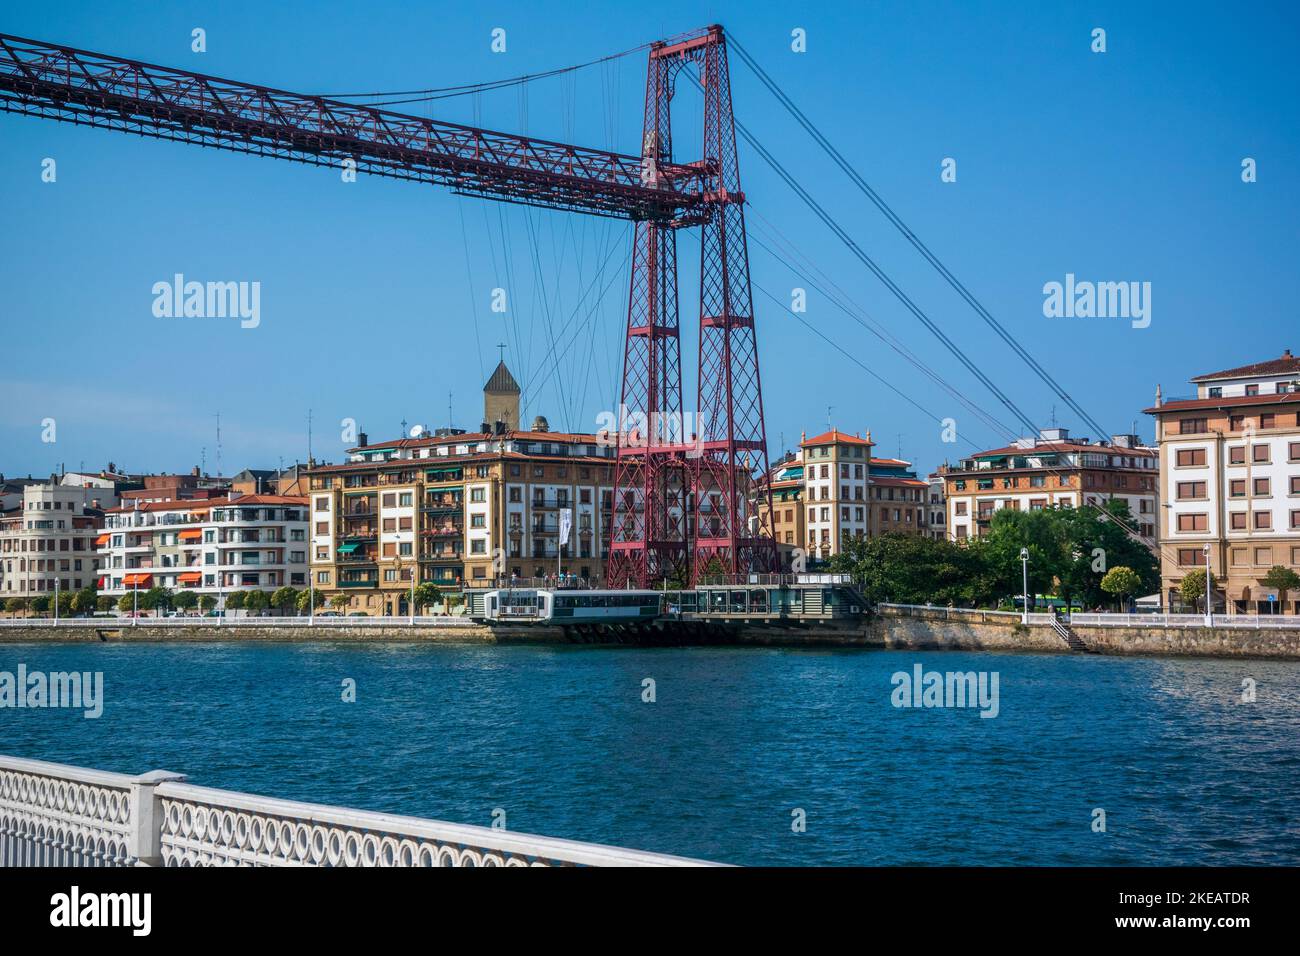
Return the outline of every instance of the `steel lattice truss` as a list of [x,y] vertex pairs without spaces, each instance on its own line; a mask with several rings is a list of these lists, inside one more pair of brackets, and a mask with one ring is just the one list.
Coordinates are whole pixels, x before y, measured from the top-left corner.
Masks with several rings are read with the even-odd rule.
[[336,168],[348,159],[370,174],[451,186],[455,190],[513,202],[641,220],[665,221],[694,220],[700,203],[697,169],[667,165],[653,184],[643,183],[641,158],[431,120],[341,101],[298,94],[0,34],[0,110]]
[[[350,160],[359,172],[449,186],[458,192],[529,205],[625,218],[636,222],[630,287],[607,581],[614,587],[642,586],[671,577],[685,583],[706,574],[775,570],[776,542],[758,533],[760,510],[772,528],[770,489],[752,480],[767,473],[767,455],[744,218],[723,28],[714,26],[685,38],[653,44],[650,49],[641,156],[631,156],[425,119],[334,99],[298,94],[0,34],[0,110],[315,165],[340,167]],[[702,226],[698,408],[693,415],[683,410],[679,335],[676,229]],[[673,162],[670,105],[677,73],[687,67],[697,68],[704,95],[704,159],[687,165]]]

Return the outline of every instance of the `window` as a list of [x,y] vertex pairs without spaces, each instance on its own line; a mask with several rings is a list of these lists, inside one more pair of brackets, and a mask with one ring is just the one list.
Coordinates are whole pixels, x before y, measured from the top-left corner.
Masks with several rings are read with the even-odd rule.
[[1234,446],[1229,448],[1229,464],[1245,464],[1245,446]]
[[1179,425],[1179,434],[1203,434],[1208,432],[1207,419],[1203,418],[1185,418],[1180,420]]
[[1230,497],[1245,497],[1246,493],[1246,483],[1245,479],[1234,479],[1230,481]]
[[1253,526],[1255,530],[1271,530],[1272,526],[1272,513],[1268,511],[1257,511],[1253,513]]
[[1207,530],[1207,516],[1204,512],[1194,514],[1180,514],[1177,518],[1177,523],[1178,531],[1183,532],[1202,532]]
[[1204,466],[1206,463],[1206,449],[1202,448],[1195,449],[1182,449],[1177,451],[1176,460],[1176,464],[1181,467]]
[[470,542],[470,551],[474,554],[486,554],[486,541],[483,539],[475,539]]
[[315,499],[315,510],[320,512],[329,510],[329,497],[319,497]]
[[1300,529],[1300,510],[1292,510],[1290,513],[1290,529],[1295,530]]
[[1273,429],[1276,425],[1276,413],[1261,413],[1260,418],[1259,427],[1262,429]]
[[1229,514],[1230,524],[1231,530],[1245,530],[1247,526],[1246,516],[1246,512],[1233,512]]
[[329,526],[327,522],[317,522],[315,528],[316,535],[327,535]]
[[1203,481],[1194,481],[1190,482],[1177,482],[1177,498],[1182,500],[1195,499],[1199,499],[1207,497],[1207,483]]
[[1208,389],[1208,397],[1213,398],[1218,398],[1222,397],[1222,387],[1218,386],[1213,386]]
[[1255,463],[1268,463],[1270,460],[1270,446],[1266,444],[1257,444],[1252,447],[1252,461]]
[[1240,431],[1244,428],[1245,422],[1245,417],[1241,415],[1231,415],[1229,418],[1229,431]]
[[382,506],[385,508],[391,508],[395,507],[397,498],[395,493],[385,493],[382,497]]
[[413,530],[413,518],[409,516],[404,516],[399,519],[399,531],[409,531]]
[[387,542],[382,545],[382,553],[384,557],[391,557],[396,555],[396,547],[394,542]]
[[1259,395],[1259,384],[1249,384],[1245,386],[1245,396],[1255,396]]
[[1267,497],[1271,495],[1270,486],[1270,478],[1255,478],[1253,481],[1253,495],[1261,497]]
[[1300,442],[1290,442],[1288,448],[1288,456],[1290,461],[1300,461]]
[[413,492],[402,492],[399,497],[399,505],[402,507],[413,507]]
[[1272,547],[1258,547],[1254,549],[1254,562],[1256,566],[1267,567],[1272,566]]
[[473,514],[471,517],[471,528],[486,528],[486,516],[482,514]]
[[470,501],[474,503],[483,503],[486,499],[485,495],[486,489],[480,486],[478,487],[471,488],[470,495]]
[[1199,548],[1180,548],[1178,551],[1178,563],[1182,566],[1204,566],[1205,562],[1206,556],[1203,550]]

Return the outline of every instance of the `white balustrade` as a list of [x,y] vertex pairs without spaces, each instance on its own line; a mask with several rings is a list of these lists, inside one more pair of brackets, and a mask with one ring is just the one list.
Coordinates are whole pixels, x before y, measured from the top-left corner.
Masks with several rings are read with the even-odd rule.
[[711,866],[705,861],[427,819],[284,800],[192,785],[181,775],[156,771],[139,777],[0,755],[0,865],[7,866],[620,866]]

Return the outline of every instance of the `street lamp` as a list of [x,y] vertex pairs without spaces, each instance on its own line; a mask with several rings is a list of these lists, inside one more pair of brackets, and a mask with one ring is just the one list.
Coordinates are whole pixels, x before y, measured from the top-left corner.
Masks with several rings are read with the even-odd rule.
[[1213,627],[1212,600],[1212,582],[1210,562],[1211,545],[1207,541],[1203,546],[1203,551],[1205,555],[1206,566],[1205,607],[1205,623],[1207,627]]
[[1020,552],[1020,556],[1022,563],[1022,582],[1023,586],[1022,601],[1022,623],[1027,625],[1029,612],[1027,578],[1027,565],[1029,554],[1027,548],[1022,548]]

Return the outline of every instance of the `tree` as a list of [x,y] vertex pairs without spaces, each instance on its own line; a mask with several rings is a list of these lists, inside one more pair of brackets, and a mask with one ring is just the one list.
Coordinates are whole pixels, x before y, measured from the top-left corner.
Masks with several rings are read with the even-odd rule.
[[[1180,582],[1179,587],[1180,596],[1184,602],[1196,607],[1197,603],[1206,593],[1206,572],[1194,570],[1185,575]],[[1217,581],[1211,572],[1210,579],[1211,587],[1217,587]]]
[[253,590],[246,593],[244,601],[244,609],[254,616],[270,607],[270,596],[267,592],[260,590]]
[[1123,565],[1117,565],[1109,570],[1102,579],[1100,583],[1101,589],[1107,593],[1112,595],[1119,601],[1122,608],[1125,599],[1137,593],[1142,583],[1138,574],[1132,569]]
[[28,606],[28,599],[20,597],[9,597],[5,603],[5,609],[9,612],[11,616],[16,616],[18,613],[26,610]]
[[437,586],[430,582],[423,582],[416,587],[415,592],[415,605],[416,609],[424,609],[438,602],[440,596],[440,592]]
[[979,555],[972,549],[947,541],[900,533],[890,533],[873,537],[855,537],[848,540],[841,552],[830,559],[832,571],[851,573],[868,600],[918,604],[929,603],[967,605],[976,600],[975,585]]
[[139,596],[139,609],[155,612],[168,609],[172,606],[173,596],[170,590],[161,586],[153,586]]
[[213,595],[207,594],[199,596],[199,609],[205,614],[216,607],[217,601]]
[[53,603],[57,604],[57,609],[59,616],[64,617],[70,616],[72,610],[73,600],[75,596],[75,592],[64,591],[60,591]]
[[329,604],[341,613],[349,604],[350,596],[341,592],[334,594],[329,600]]
[[107,612],[111,611],[117,602],[111,596],[105,595],[99,595],[96,600],[96,610],[103,612]]
[[38,615],[43,615],[49,611],[51,598],[42,594],[31,599],[30,604],[31,611]]
[[245,608],[246,592],[238,591],[234,591],[226,596],[224,606],[227,611]]
[[117,600],[117,607],[120,612],[129,614],[134,610],[134,595],[131,593],[126,593]]
[[296,608],[298,599],[298,591],[292,587],[287,585],[279,588],[270,596],[270,604],[285,614]]
[[298,592],[296,602],[296,608],[300,614],[306,614],[311,610],[310,605],[313,601],[316,608],[323,606],[326,602],[326,596],[321,590],[303,590]]
[[1277,591],[1280,609],[1284,614],[1285,612],[1288,591],[1300,590],[1300,575],[1293,570],[1281,565],[1275,565],[1260,579],[1263,586]]
[[77,591],[73,596],[72,601],[72,610],[76,613],[85,615],[95,610],[97,606],[97,594],[94,588],[88,587]]
[[193,590],[185,589],[178,592],[174,597],[173,602],[176,608],[180,610],[187,611],[193,610],[198,603],[199,597]]

